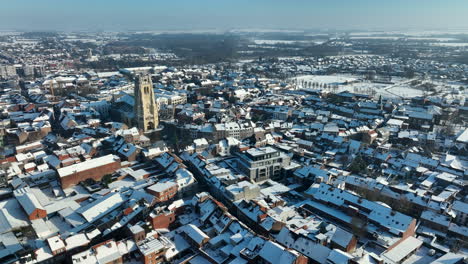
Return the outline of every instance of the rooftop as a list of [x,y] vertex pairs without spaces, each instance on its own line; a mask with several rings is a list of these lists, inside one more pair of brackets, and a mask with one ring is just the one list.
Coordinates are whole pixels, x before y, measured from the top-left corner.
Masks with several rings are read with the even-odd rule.
[[69,176],[75,173],[85,171],[91,169],[100,167],[114,162],[118,162],[121,160],[115,155],[110,154],[108,155],[92,159],[79,163],[75,164],[62,168],[58,169],[57,171],[60,177],[64,177]]
[[393,248],[383,253],[383,257],[393,262],[394,263],[399,263],[405,258],[409,255],[415,250],[419,248],[423,243],[424,242],[414,237],[408,237],[399,244]]

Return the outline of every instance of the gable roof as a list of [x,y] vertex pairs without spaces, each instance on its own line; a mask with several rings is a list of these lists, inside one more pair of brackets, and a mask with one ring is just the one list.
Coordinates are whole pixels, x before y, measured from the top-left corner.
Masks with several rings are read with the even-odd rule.
[[31,215],[36,209],[45,210],[44,208],[37,198],[31,191],[29,187],[24,187],[26,188],[21,188],[14,191],[14,194],[16,198],[28,215]]

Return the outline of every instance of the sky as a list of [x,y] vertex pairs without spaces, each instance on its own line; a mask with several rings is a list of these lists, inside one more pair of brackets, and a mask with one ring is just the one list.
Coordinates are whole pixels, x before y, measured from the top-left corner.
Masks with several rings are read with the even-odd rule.
[[0,30],[42,31],[47,30],[70,31],[103,31],[151,30],[158,31],[181,30],[187,31],[196,30],[270,29],[346,30],[390,30],[413,29],[427,30],[434,29],[441,30],[468,29],[468,0],[164,0],[32,0],[0,0]]

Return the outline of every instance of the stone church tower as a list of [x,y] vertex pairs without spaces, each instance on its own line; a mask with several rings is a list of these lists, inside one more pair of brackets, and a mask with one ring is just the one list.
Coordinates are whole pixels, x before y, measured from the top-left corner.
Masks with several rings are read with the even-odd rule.
[[136,116],[136,123],[138,128],[144,132],[151,131],[158,128],[159,122],[158,116],[159,108],[156,102],[154,95],[153,86],[151,76],[147,75],[136,76],[135,82],[134,93],[135,100],[134,107],[134,112]]

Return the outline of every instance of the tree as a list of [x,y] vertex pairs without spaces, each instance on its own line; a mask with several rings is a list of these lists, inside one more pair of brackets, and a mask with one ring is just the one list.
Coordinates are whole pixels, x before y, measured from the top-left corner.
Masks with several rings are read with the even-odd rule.
[[320,233],[327,233],[328,230],[326,228],[327,224],[325,222],[321,222],[320,227]]
[[174,131],[174,133],[172,133],[173,137],[171,141],[173,142],[173,145],[177,153],[178,152],[179,152],[180,145],[180,141],[178,135],[178,131]]
[[348,168],[348,170],[354,173],[367,173],[367,167],[368,165],[363,158],[360,155],[356,157]]
[[112,176],[111,174],[107,174],[105,175],[104,175],[101,181],[107,188],[108,186],[112,181]]
[[343,155],[341,156],[340,156],[338,160],[342,163],[344,164],[348,162],[349,158],[349,156],[347,155]]
[[255,123],[259,121],[262,121],[264,118],[264,116],[260,114],[252,114],[252,116],[251,120]]
[[351,220],[351,226],[353,234],[354,234],[359,237],[365,237],[367,233],[366,225],[364,220],[363,220],[357,216],[353,216]]
[[236,104],[237,102],[237,98],[234,96],[229,96],[228,98],[228,102],[231,104]]
[[410,67],[405,67],[404,72],[404,76],[408,78],[414,78],[415,76],[415,71]]

